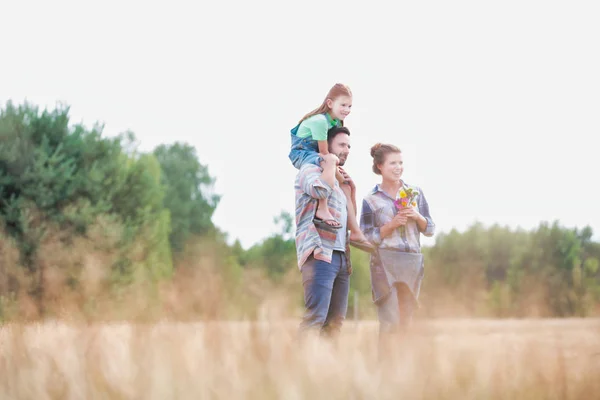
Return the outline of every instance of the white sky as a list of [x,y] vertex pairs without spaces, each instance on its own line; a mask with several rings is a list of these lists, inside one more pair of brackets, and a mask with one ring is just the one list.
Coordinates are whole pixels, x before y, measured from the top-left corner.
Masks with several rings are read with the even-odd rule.
[[282,210],[294,212],[293,182],[296,171],[288,161],[289,131],[303,114],[318,106],[334,82],[348,83],[354,94],[353,111],[345,123],[352,131],[352,150],[346,167],[358,186],[359,201],[379,180],[371,171],[370,146],[378,141],[396,144],[404,150],[406,182],[422,186],[439,231],[463,230],[476,221],[533,229],[542,221],[558,220],[567,227],[593,226],[596,238],[600,237],[600,217],[596,176],[600,114],[600,5],[597,1],[352,1],[162,1],[1,1],[0,103],[28,100],[39,105],[53,107],[58,100],[71,105],[72,122],[105,122],[105,133],[111,136],[128,129],[134,131],[144,150],[151,151],[157,144],[184,141],[196,146],[200,160],[218,180],[214,190],[224,196],[212,220],[247,248],[277,230],[272,220]]

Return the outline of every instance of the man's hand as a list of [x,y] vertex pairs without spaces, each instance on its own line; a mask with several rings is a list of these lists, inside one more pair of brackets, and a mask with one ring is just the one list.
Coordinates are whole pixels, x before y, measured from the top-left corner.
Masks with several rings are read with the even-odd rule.
[[355,191],[356,187],[351,177],[347,174],[343,168],[343,167],[338,166],[338,171],[341,176],[343,183],[349,185],[352,191]]

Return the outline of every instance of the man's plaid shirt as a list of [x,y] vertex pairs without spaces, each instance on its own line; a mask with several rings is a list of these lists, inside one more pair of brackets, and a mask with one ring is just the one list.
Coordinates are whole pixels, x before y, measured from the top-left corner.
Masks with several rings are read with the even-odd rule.
[[[346,208],[347,199],[336,180],[333,188],[321,179],[322,169],[318,166],[310,164],[305,164],[300,169],[296,177],[295,186],[296,209],[295,213],[296,227],[296,247],[299,270],[312,253],[315,259],[331,262],[336,234],[348,234],[340,230],[317,228],[313,222],[314,217],[317,209],[318,199],[327,198],[328,209],[335,219],[339,220],[342,214],[342,210]],[[348,235],[346,238],[345,253],[349,272],[351,272],[350,253],[348,243]]]

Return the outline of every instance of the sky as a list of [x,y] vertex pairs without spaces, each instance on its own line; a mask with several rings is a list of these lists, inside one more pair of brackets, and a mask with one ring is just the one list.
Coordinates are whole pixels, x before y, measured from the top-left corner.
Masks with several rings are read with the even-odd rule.
[[[141,151],[150,151],[162,143],[186,142],[196,147],[199,159],[216,179],[213,191],[223,196],[212,219],[232,240],[239,239],[245,249],[279,230],[272,219],[282,211],[294,213],[294,168],[287,158],[290,144],[289,131],[305,113],[319,106],[331,86],[338,81],[349,85],[353,93],[353,109],[345,124],[351,131],[352,148],[345,168],[356,182],[359,208],[363,198],[380,180],[371,170],[370,146],[378,142],[395,144],[403,150],[405,164],[404,181],[422,187],[439,233],[466,229],[476,222],[528,229],[556,220],[569,229],[589,225],[600,239],[599,189],[596,179],[600,113],[600,3],[596,1],[375,1],[161,1],[1,1],[0,34],[3,39],[0,67],[0,104],[26,101],[52,109],[59,101],[70,106],[71,123],[103,123],[106,137],[128,130],[135,132]],[[424,245],[435,243],[435,237],[423,239]]]

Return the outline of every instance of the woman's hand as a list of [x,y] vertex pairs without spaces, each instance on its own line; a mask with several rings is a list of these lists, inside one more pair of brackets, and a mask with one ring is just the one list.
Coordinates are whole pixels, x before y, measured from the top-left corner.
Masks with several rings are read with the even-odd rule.
[[422,218],[421,214],[414,208],[412,207],[406,207],[408,208],[403,208],[399,213],[400,215],[404,215],[406,218],[414,220],[418,220]]
[[403,215],[408,219],[414,220],[415,221],[420,232],[425,232],[428,223],[425,217],[422,216],[415,208],[411,207],[408,207],[403,209],[398,213],[402,215]]
[[407,216],[406,216],[401,213],[397,213],[394,217],[389,223],[389,224],[392,229],[396,229],[406,224],[408,220]]

